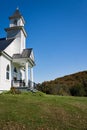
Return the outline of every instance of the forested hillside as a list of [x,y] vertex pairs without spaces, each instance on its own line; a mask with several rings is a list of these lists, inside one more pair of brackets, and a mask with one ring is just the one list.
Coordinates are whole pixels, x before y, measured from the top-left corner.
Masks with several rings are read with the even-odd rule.
[[51,94],[64,95],[80,96],[87,96],[87,71],[82,71],[84,72],[80,72],[73,74],[69,75],[59,78],[54,79],[56,80],[46,81],[41,84],[38,84],[38,88],[39,90],[48,94]]

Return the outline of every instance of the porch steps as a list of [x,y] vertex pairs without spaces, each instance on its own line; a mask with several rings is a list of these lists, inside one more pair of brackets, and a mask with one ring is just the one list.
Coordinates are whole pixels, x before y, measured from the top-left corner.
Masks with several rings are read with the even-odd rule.
[[27,92],[28,91],[33,92],[37,92],[38,90],[34,88],[33,89],[29,87],[24,86],[26,87],[22,86],[24,87],[20,86],[22,87],[15,87],[16,89],[22,92]]

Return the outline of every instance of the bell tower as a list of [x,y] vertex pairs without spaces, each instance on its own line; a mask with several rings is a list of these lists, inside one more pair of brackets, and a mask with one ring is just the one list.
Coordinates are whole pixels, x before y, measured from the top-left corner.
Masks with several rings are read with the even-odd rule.
[[7,39],[9,39],[13,38],[17,40],[20,44],[20,54],[24,48],[25,50],[25,42],[27,35],[27,34],[24,28],[25,22],[25,21],[18,8],[17,8],[13,15],[9,17],[10,23],[9,22],[9,27],[7,28],[5,28],[5,30],[7,34]]
[[13,15],[9,17],[10,23],[10,27],[20,26],[24,26],[25,22],[24,19],[20,13],[18,8],[17,8]]

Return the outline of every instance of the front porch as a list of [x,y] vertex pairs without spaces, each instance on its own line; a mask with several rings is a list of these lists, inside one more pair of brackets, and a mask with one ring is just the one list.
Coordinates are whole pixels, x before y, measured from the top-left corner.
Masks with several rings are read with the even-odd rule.
[[37,84],[36,83],[29,80],[28,81],[28,85],[26,87],[26,84],[24,80],[15,80],[17,81],[12,80],[12,85],[11,86],[21,91],[27,91],[25,90],[30,91],[28,90],[32,91],[37,89]]
[[13,66],[17,66],[16,67],[18,66],[18,70],[20,71],[20,74],[16,73],[18,72],[14,73],[13,72],[12,80],[13,78],[12,83],[12,87],[18,88],[22,88],[27,87],[29,89],[33,90],[36,86],[36,84],[32,81],[34,80],[33,77],[33,67],[35,66],[34,57],[32,49],[24,49],[21,54],[15,54],[13,55],[13,59],[12,63],[13,61]]

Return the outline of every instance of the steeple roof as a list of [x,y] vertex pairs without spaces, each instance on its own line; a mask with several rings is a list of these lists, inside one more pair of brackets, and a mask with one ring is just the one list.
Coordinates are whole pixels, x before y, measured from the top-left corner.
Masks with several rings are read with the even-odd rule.
[[21,18],[25,24],[25,22],[24,19],[21,14],[18,8],[16,8],[16,10],[13,15],[9,17],[10,20],[16,18]]
[[22,16],[18,8],[17,8],[13,15],[8,18],[10,19],[17,18],[21,18]]

